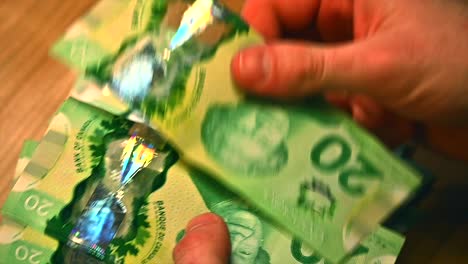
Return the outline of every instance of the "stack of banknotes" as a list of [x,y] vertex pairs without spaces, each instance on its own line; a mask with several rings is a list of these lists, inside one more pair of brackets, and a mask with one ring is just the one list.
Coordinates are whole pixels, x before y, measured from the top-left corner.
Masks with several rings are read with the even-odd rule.
[[72,26],[53,48],[52,54],[82,74],[69,97],[51,119],[46,133],[40,142],[26,141],[17,166],[17,174],[9,197],[2,209],[3,221],[0,226],[0,263],[172,263],[172,249],[183,238],[185,226],[190,219],[204,212],[213,212],[221,216],[228,225],[232,248],[231,263],[304,263],[395,263],[404,242],[403,237],[381,225],[393,212],[411,198],[421,185],[420,175],[342,113],[316,98],[293,104],[273,102],[245,96],[231,81],[229,64],[233,55],[242,48],[263,42],[261,38],[237,15],[243,2],[224,0],[103,0]]

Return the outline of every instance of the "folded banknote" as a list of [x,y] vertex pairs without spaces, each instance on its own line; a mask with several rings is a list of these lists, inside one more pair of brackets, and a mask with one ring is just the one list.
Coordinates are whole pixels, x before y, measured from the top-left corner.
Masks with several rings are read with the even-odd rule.
[[[22,263],[25,259],[37,263],[107,263],[171,263],[172,248],[183,237],[185,226],[190,219],[204,212],[215,212],[227,222],[232,244],[232,263],[329,263],[296,238],[274,225],[256,209],[225,188],[203,172],[187,165],[177,158],[161,138],[137,124],[69,98],[52,120],[43,140],[38,144],[35,152],[25,150],[23,158],[29,159],[2,212],[10,218],[0,226],[0,251],[9,263]],[[394,263],[404,241],[403,237],[379,226],[342,263]],[[129,183],[123,193],[122,204],[126,207],[125,215],[117,227],[115,223],[123,211],[109,205],[110,211],[99,202],[111,196],[101,196],[96,199],[94,194],[102,189],[113,190],[116,183]],[[153,142],[157,151],[148,156],[149,142]],[[140,145],[136,144],[136,135],[144,139]],[[99,249],[104,249],[104,256],[99,256]],[[142,160],[149,160],[153,163],[138,163]],[[29,142],[26,147],[36,145]]]

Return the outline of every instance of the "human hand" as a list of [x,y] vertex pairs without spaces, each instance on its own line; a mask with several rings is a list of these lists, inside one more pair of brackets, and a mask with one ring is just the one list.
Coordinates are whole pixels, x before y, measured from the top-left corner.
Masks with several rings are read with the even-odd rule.
[[[331,1],[309,0],[247,0],[243,12],[244,17],[251,26],[265,36],[268,44],[247,49],[238,54],[232,61],[233,77],[239,85],[254,94],[282,98],[296,98],[323,91],[331,102],[350,111],[354,119],[390,143],[396,143],[413,135],[413,121],[423,122],[428,128],[428,141],[438,149],[454,156],[468,160],[468,95],[468,5],[461,0],[447,1],[440,0],[426,1],[395,0],[391,1],[367,0],[337,0]],[[277,40],[291,36],[302,40]]]
[[175,264],[224,264],[229,263],[229,258],[231,253],[229,235],[227,227],[222,218],[212,213],[205,213],[193,219],[188,223],[185,236],[178,244],[173,251],[173,257]]

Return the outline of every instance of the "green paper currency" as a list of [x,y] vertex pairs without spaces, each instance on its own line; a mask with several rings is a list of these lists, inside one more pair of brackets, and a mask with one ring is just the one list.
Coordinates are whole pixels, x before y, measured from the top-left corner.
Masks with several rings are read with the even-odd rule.
[[[75,112],[74,104],[70,102],[62,107],[52,120],[44,137],[16,182],[2,210],[3,214],[8,217],[16,217],[20,223],[33,227],[40,231],[44,231],[48,222],[72,197],[75,184],[89,176],[91,169],[98,162],[92,157],[93,150],[83,146],[85,139],[90,131],[99,133],[100,122],[107,119],[95,120],[97,113],[104,112],[89,108],[82,108],[80,112]],[[102,137],[96,135],[95,141],[103,141]],[[101,115],[101,118],[110,117]],[[73,124],[69,120],[73,118]]]
[[[25,225],[20,224],[11,219],[3,217],[2,221],[0,223],[0,257],[0,264],[11,264],[30,263],[34,264],[45,263],[50,263],[50,259],[54,252],[58,246],[58,243],[53,239],[44,235],[44,234]],[[16,167],[14,178],[13,177],[15,183],[29,162],[39,142],[28,140],[23,143],[23,144]]]
[[14,185],[18,179],[18,178],[29,162],[31,157],[33,153],[36,149],[38,145],[38,142],[30,140],[26,140],[23,144],[19,157],[16,168],[13,180],[12,182],[12,186],[15,186]]
[[0,264],[9,264],[32,263],[36,264],[51,263],[50,260],[54,252],[58,248],[58,243],[52,238],[48,237],[40,232],[29,227],[20,224],[7,218],[3,218],[3,220],[0,224],[0,254],[3,258],[0,258]]
[[[106,261],[110,263],[171,263],[171,253],[174,246],[183,237],[185,224],[195,216],[205,212],[215,212],[224,218],[230,231],[232,247],[232,264],[251,263],[328,263],[301,243],[299,239],[294,239],[284,231],[276,228],[257,211],[248,206],[234,194],[226,190],[210,177],[195,169],[187,167],[179,161],[175,164],[169,163],[165,180],[159,184],[155,191],[142,201],[134,220],[128,220],[112,243]],[[70,251],[64,242],[69,231],[66,226],[70,219],[76,218],[95,185],[90,183],[99,180],[107,182],[109,176],[99,177],[98,173],[93,173],[99,166],[97,162],[91,167],[89,177],[75,177],[74,174],[80,174],[80,167],[76,160],[74,166],[70,165],[68,169],[68,176],[76,182],[69,182],[73,195],[69,202],[47,221],[46,227],[43,231],[60,241],[60,246],[49,237],[38,233],[38,229],[27,226],[30,219],[24,220],[21,215],[11,213],[10,217],[23,223],[5,222],[0,229],[4,237],[22,237],[21,242],[5,241],[0,247],[8,258],[9,263],[21,263],[26,257],[33,263],[45,263],[50,259],[52,263],[62,262],[71,263],[78,261],[96,261],[93,257]],[[59,158],[54,162],[57,167],[62,161],[81,153],[96,151],[97,143],[103,141],[118,130],[129,130],[128,121],[113,119],[111,115],[69,99],[52,121],[46,135],[36,151],[40,151],[43,144],[49,144],[51,131],[57,131],[65,119],[70,128],[65,145],[70,144],[75,145],[74,139],[82,140],[81,149],[77,152],[64,146]],[[362,243],[344,263],[393,263],[404,241],[402,237],[383,228],[378,228],[375,233],[366,238]],[[48,185],[38,185],[41,193],[48,193],[57,188],[58,179],[65,170],[51,167],[42,180],[48,180]],[[84,133],[79,133],[83,128],[92,126],[79,116],[86,114],[98,123]],[[102,151],[89,154],[89,160],[98,159],[98,155],[103,155]],[[38,154],[34,153],[29,163],[37,164]],[[68,220],[63,218],[68,208],[73,208]],[[63,200],[65,193],[56,193],[55,200]],[[41,158],[48,156],[47,152],[41,152]],[[19,204],[16,210],[21,211],[23,206]],[[23,172],[21,177],[30,177]],[[58,156],[53,151],[52,156]],[[24,182],[20,177],[19,183]],[[77,192],[81,188],[83,193]]]
[[[76,24],[63,41],[58,43],[54,51],[85,71],[87,76],[101,83],[97,97],[89,96],[87,100],[112,112],[123,108],[100,105],[99,100],[113,106],[116,98],[120,98],[127,106],[159,128],[180,151],[184,159],[203,168],[250,201],[286,228],[333,261],[337,261],[350,251],[394,208],[404,200],[420,182],[413,173],[391,156],[379,145],[351,122],[336,112],[322,105],[311,106],[306,110],[300,107],[283,107],[244,101],[231,84],[227,65],[232,54],[241,47],[259,40],[254,34],[238,26],[236,38],[218,39],[224,44],[212,46],[194,41],[186,44],[183,49],[173,51],[167,65],[167,75],[149,85],[150,93],[141,95],[142,90],[148,89],[143,70],[151,59],[153,65],[163,63],[158,57],[171,38],[170,17],[164,15],[177,6],[177,2],[153,1],[144,2],[149,6],[157,7],[155,12],[142,17],[141,21],[147,21],[147,25],[137,29],[127,26],[125,30],[114,31],[110,25],[122,25],[134,18],[136,4],[130,0],[124,8],[123,3],[110,15],[100,9],[107,4],[105,0],[84,19]],[[65,43],[72,46],[99,47],[106,52],[94,52],[93,60],[89,62],[87,52],[79,52],[80,58],[60,47]],[[108,34],[115,35],[120,42],[114,40],[110,45]],[[197,58],[187,62],[182,55],[192,55]],[[153,81],[159,66],[152,66]],[[140,70],[137,76],[130,75],[135,67]],[[83,94],[93,95],[86,88]],[[108,95],[114,100],[104,100]],[[80,36],[80,41],[75,40],[74,36]],[[266,178],[269,184],[265,186]]]
[[226,11],[205,26],[203,33],[197,34],[176,49],[171,49],[171,45],[183,28],[185,18],[200,3],[207,3],[211,10],[217,10],[217,2],[197,1],[189,5],[180,1],[103,1],[85,17],[74,25],[54,48],[54,53],[65,61],[84,72],[85,76],[99,85],[93,85],[88,81],[79,83],[73,94],[76,98],[116,114],[131,114],[148,122],[159,129],[179,151],[183,160],[204,170],[254,205],[276,222],[333,262],[337,262],[354,249],[389,213],[410,196],[420,181],[414,172],[395,158],[382,146],[353,122],[323,103],[313,102],[303,106],[278,105],[245,99],[233,86],[228,66],[232,55],[242,47],[261,42],[260,38],[231,13]]

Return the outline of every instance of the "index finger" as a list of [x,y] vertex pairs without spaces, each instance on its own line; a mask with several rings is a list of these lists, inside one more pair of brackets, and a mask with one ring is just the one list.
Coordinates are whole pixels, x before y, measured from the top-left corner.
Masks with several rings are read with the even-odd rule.
[[278,38],[285,31],[300,31],[305,29],[310,26],[317,16],[320,6],[320,0],[247,0],[244,6],[242,14],[244,18],[250,25],[267,39]]

